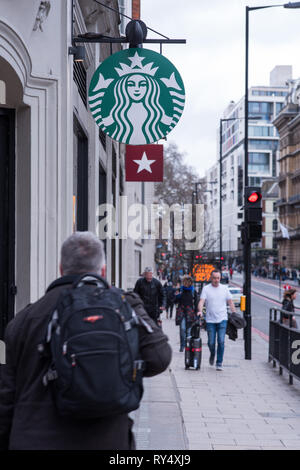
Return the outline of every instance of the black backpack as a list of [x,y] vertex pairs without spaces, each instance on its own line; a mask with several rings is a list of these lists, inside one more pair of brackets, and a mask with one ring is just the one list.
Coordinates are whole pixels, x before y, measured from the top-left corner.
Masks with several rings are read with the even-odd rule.
[[[139,338],[138,329],[139,319],[119,289],[109,287],[106,281],[99,276],[92,274],[85,274],[77,279],[73,284],[71,289],[66,289],[61,293],[56,308],[48,325],[46,343],[46,349],[50,353],[51,365],[43,380],[44,386],[51,385],[53,390],[53,395],[58,411],[61,415],[87,419],[126,413],[137,409],[143,394],[142,376],[143,364],[139,355]],[[148,331],[153,332],[150,326],[146,324]]]

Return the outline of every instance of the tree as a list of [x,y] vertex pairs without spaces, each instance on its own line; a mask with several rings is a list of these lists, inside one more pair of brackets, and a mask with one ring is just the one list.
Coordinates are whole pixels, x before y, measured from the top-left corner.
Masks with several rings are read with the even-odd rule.
[[[196,169],[185,163],[185,154],[180,151],[175,143],[170,143],[164,150],[164,181],[155,185],[155,194],[157,199],[160,204],[165,204],[170,207],[176,203],[181,207],[185,204],[196,204],[195,194],[196,184],[200,179]],[[168,267],[177,273],[179,269],[187,272],[191,271],[193,260],[193,251],[185,251],[185,240],[174,238],[174,216],[171,212],[170,225],[170,233],[169,240],[171,249],[171,253],[169,257]],[[156,254],[156,260],[162,269],[167,264],[163,262],[159,249]],[[201,192],[201,187],[198,186],[198,203],[203,202],[203,192]],[[158,244],[164,246],[163,250],[165,250],[165,245],[161,238]]]
[[156,184],[155,189],[155,194],[161,203],[162,202],[170,205],[177,203],[181,205],[185,203],[192,203],[192,194],[195,189],[195,183],[199,181],[200,177],[195,169],[184,162],[185,154],[180,152],[176,144],[171,142],[164,150],[164,181]]

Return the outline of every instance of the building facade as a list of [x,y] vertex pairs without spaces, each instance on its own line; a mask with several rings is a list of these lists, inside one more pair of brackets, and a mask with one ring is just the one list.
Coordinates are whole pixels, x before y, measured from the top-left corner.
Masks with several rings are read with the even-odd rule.
[[[87,104],[87,92],[89,81],[100,62],[121,48],[119,44],[85,44],[85,60],[77,63],[68,48],[72,45],[72,35],[94,32],[113,37],[120,37],[120,15],[98,4],[85,0],[61,1],[19,0],[17,10],[14,2],[1,2],[0,37],[0,216],[2,221],[0,231],[0,340],[8,320],[18,311],[44,294],[46,288],[59,274],[60,247],[64,239],[75,230],[89,230],[99,234],[99,224],[105,215],[99,210],[102,204],[112,204],[118,215],[121,211],[120,198],[133,193],[125,181],[125,146],[114,141],[101,132],[92,117]],[[121,238],[121,218],[117,216],[113,235],[105,240],[108,282],[126,289],[132,286],[132,282],[128,282],[128,275],[139,277],[139,268],[132,273],[132,262],[136,249],[130,240]],[[148,242],[138,247],[142,261],[149,263],[154,261],[154,250]],[[143,190],[151,199],[152,190],[151,182],[145,191],[142,187],[142,183],[136,183],[135,192],[141,201]],[[105,3],[118,11],[118,0],[110,0]],[[126,13],[131,15],[131,2],[125,2]]]
[[280,113],[275,120],[274,124],[278,130],[280,138],[280,153],[279,164],[280,166],[278,178],[279,188],[279,197],[277,204],[279,215],[279,221],[281,228],[276,237],[279,248],[279,260],[282,265],[288,268],[300,269],[300,80],[290,81],[290,88],[285,105]]
[[[283,107],[285,98],[288,92],[288,86],[284,85],[285,81],[291,78],[291,67],[285,67],[277,66],[270,74],[270,86],[259,86],[251,87],[249,91],[249,111],[248,142],[249,162],[248,173],[250,186],[261,186],[265,180],[273,179],[278,175],[279,136],[272,122]],[[243,220],[244,168],[244,97],[236,103],[232,101],[224,112],[219,124],[218,135],[220,135],[220,126],[222,126],[222,168],[221,172],[222,200],[222,237],[224,257],[231,261],[242,257],[241,233],[238,228]],[[219,231],[220,191],[220,146],[218,137],[218,161],[206,173],[206,180],[211,184],[211,192],[206,194],[207,212],[210,228],[216,235]],[[216,240],[213,250],[217,252],[219,248],[219,236]],[[254,244],[257,248],[262,246],[262,244]]]

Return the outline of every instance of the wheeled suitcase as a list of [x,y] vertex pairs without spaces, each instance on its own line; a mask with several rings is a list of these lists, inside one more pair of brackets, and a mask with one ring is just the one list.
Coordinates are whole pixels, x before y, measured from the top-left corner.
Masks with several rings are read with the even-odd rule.
[[202,356],[202,341],[200,335],[200,324],[199,320],[192,324],[191,330],[191,334],[186,338],[185,357],[185,370],[192,367],[197,370],[200,369]]

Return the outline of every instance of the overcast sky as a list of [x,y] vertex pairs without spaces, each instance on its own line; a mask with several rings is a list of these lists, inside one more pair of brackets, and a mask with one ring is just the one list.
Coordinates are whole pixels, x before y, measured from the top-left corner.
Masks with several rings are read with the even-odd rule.
[[[244,94],[245,36],[245,6],[268,5],[277,5],[279,1],[234,0],[141,0],[141,19],[150,27],[171,38],[186,39],[187,45],[163,45],[163,54],[176,66],[184,81],[186,92],[186,105],[181,119],[168,138],[168,142],[173,141],[177,144],[182,152],[186,152],[186,162],[197,168],[200,176],[216,161],[217,146],[216,141],[217,127],[223,111],[231,100],[238,101]],[[281,7],[250,12],[249,85],[269,85],[269,73],[277,65],[293,65],[293,78],[300,78],[300,9],[287,9]],[[148,38],[158,38],[155,34],[148,30]],[[159,51],[159,47],[147,44],[146,47]]]

